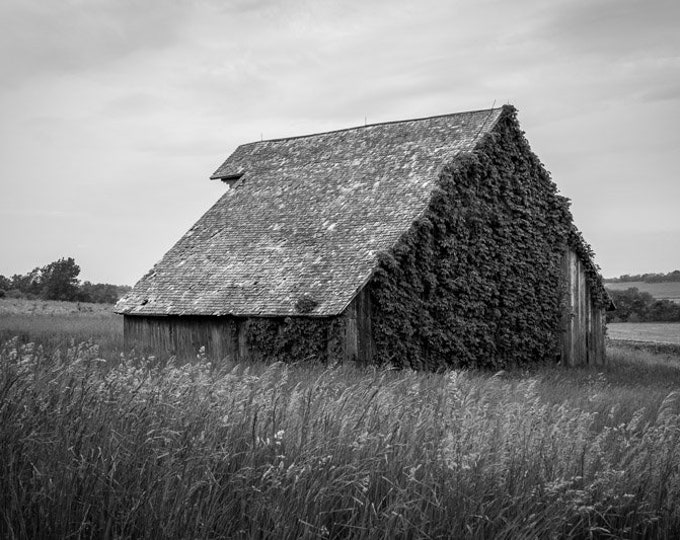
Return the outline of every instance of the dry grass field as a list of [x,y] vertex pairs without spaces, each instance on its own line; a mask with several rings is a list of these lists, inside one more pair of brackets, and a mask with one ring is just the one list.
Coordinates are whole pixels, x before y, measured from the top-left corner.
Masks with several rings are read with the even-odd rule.
[[159,366],[143,358],[121,357],[112,345],[119,339],[119,320],[110,315],[89,313],[109,352],[92,340],[82,344],[68,337],[77,319],[87,328],[86,316],[69,313],[55,316],[51,335],[44,319],[19,319],[25,323],[40,321],[41,329],[23,328],[20,338],[0,338],[0,538],[677,538],[680,531],[680,357],[611,344],[609,365],[599,369],[568,369],[545,365],[527,371],[498,373],[459,371],[437,374],[303,364],[229,364],[213,367],[205,362]]
[[610,339],[615,340],[647,342],[680,345],[680,323],[609,323],[607,326],[607,334]]
[[67,346],[72,342],[81,342],[95,339],[104,353],[111,354],[123,352],[123,317],[113,313],[111,305],[36,300],[14,299],[2,298],[0,302],[0,340],[6,340],[17,335],[21,343],[36,342],[49,350]]
[[665,282],[657,283],[635,282],[625,282],[611,283],[605,283],[606,288],[612,290],[624,290],[635,287],[642,292],[648,292],[655,298],[660,300],[665,299],[680,303],[680,282]]
[[112,313],[112,306],[108,304],[80,303],[58,301],[0,298],[0,315],[55,315],[78,314],[108,314]]

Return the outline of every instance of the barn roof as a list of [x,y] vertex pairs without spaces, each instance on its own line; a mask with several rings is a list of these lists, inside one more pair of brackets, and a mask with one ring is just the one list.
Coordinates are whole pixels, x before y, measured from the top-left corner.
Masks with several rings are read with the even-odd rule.
[[301,314],[324,316],[341,314],[370,277],[377,265],[377,254],[389,250],[426,208],[441,169],[458,155],[473,150],[481,137],[492,129],[504,109],[500,108],[377,124],[312,135],[250,143],[238,147],[211,177],[227,180],[232,187],[198,221],[115,308],[119,313],[147,315],[191,315],[283,316]]

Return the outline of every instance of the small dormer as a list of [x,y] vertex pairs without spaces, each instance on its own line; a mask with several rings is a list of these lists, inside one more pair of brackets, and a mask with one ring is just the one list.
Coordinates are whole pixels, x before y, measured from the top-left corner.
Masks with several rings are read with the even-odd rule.
[[214,174],[209,178],[212,180],[220,180],[226,184],[230,188],[234,187],[241,179],[246,171],[242,167],[231,171],[227,170],[226,171],[221,169]]

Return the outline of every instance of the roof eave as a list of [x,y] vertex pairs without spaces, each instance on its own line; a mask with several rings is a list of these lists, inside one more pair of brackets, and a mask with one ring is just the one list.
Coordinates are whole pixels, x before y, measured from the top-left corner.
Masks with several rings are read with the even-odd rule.
[[171,313],[143,312],[123,311],[114,312],[125,316],[138,317],[228,317],[245,319],[246,318],[289,318],[287,317],[318,319],[324,318],[339,317],[344,309],[338,313],[292,313],[288,312],[280,313],[241,313],[237,314],[231,313],[214,312],[210,313],[206,312],[199,312],[191,313],[187,312]]

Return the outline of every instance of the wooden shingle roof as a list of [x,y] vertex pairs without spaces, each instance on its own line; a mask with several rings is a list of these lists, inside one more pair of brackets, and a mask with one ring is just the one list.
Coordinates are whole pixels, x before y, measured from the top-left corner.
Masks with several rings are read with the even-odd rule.
[[204,315],[275,316],[299,315],[324,316],[340,314],[372,275],[377,263],[377,253],[389,250],[425,210],[441,168],[461,153],[469,152],[495,124],[502,112],[501,108],[366,126],[300,137],[263,141],[240,146],[211,177],[227,179],[232,186],[132,289],[115,307],[118,313],[146,315]]

